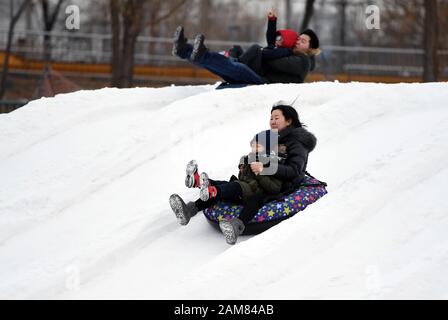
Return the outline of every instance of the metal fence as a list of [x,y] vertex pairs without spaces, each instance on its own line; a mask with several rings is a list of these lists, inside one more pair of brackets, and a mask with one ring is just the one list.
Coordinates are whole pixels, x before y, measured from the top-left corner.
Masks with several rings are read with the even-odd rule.
[[[357,74],[377,76],[385,75],[402,77],[421,76],[423,72],[424,51],[420,49],[386,48],[372,47],[355,47],[325,46],[321,55],[317,60],[317,71],[323,73],[328,77],[337,74]],[[46,33],[41,31],[25,30],[15,32],[12,50],[13,54],[26,60],[42,60],[44,53],[44,35],[51,35],[52,61],[64,62],[94,63],[107,64],[111,62],[111,34],[92,34],[76,32],[56,32]],[[185,62],[171,55],[172,43],[172,38],[142,37],[137,38],[135,57],[135,64],[140,65],[170,66],[185,65]],[[249,47],[252,43],[246,42],[235,42],[211,40],[206,40],[206,44],[210,49],[218,51],[229,49],[233,44],[238,44],[245,48]],[[448,50],[439,51],[439,57],[441,69],[441,76],[448,77]],[[5,47],[7,38],[7,30],[0,29],[0,48]]]
[[[375,47],[343,47],[334,46],[324,48],[320,66],[329,74],[352,74],[378,76],[419,77],[423,76],[424,49],[383,48]],[[440,76],[444,77],[448,77],[448,50],[439,50]]]

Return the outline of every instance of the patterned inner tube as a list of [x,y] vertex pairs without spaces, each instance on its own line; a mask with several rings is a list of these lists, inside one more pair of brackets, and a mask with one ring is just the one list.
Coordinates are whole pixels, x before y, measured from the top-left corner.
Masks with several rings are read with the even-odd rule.
[[[283,199],[267,203],[260,209],[249,225],[276,221],[277,222],[288,218],[303,210],[309,205],[315,202],[327,193],[325,186],[316,179],[306,176],[301,187],[289,195],[284,197]],[[204,214],[208,219],[210,221],[215,222],[239,216],[243,208],[242,206],[226,202],[219,202],[211,207],[204,210]]]

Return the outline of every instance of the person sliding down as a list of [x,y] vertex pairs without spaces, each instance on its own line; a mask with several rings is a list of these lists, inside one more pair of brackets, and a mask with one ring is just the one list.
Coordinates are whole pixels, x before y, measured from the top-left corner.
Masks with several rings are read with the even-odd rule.
[[[193,160],[187,165],[185,183],[188,188],[200,188],[200,199],[194,202],[185,203],[179,195],[172,195],[170,198],[170,204],[180,224],[184,225],[188,224],[190,218],[198,212],[210,207],[220,201],[228,201],[237,204],[243,204],[244,208],[239,218],[234,218],[230,220],[220,221],[219,226],[225,237],[227,244],[235,244],[239,235],[244,231],[246,225],[254,218],[262,204],[262,199],[268,196],[276,195],[280,193],[283,185],[282,181],[270,175],[263,175],[262,172],[276,161],[278,163],[282,163],[284,158],[276,154],[276,147],[271,145],[271,141],[277,141],[277,133],[270,130],[259,132],[251,141],[252,152],[240,158],[238,179],[228,182],[210,180],[206,172],[199,175],[197,162]],[[260,161],[264,164],[261,168],[251,164]]]
[[[314,56],[320,55],[319,44],[319,40],[316,34],[310,29],[306,29],[300,35],[295,31],[291,29],[277,30],[277,16],[275,6],[268,13],[268,25],[266,35],[267,47],[264,48],[257,44],[251,45],[245,53],[240,46],[235,46],[230,49],[227,55],[248,66],[259,75],[264,76],[269,72],[269,62],[275,60],[292,56],[303,52],[311,58],[310,62],[314,64]],[[309,71],[315,68],[310,66]],[[306,74],[302,77],[305,78]]]
[[[204,45],[205,37],[202,33],[195,37],[194,45],[189,44],[185,35],[184,27],[180,26],[175,30],[172,54],[180,58],[187,60],[196,65],[203,68],[220,77],[226,82],[230,84],[256,85],[270,83],[303,83],[308,73],[314,69],[315,62],[313,57],[320,53],[318,38],[312,30],[306,30],[299,36],[295,38],[293,30],[283,30],[277,34],[275,13],[271,13],[272,17],[268,24],[268,47],[264,49],[257,45],[250,47],[239,59],[229,58],[222,54],[210,50]],[[292,48],[286,48],[292,44]],[[282,36],[277,39],[278,35]]]
[[187,60],[200,67],[204,68],[220,77],[225,81],[229,83],[252,84],[263,84],[267,81],[258,75],[246,65],[232,60],[219,53],[210,51],[205,47],[204,42],[205,37],[201,34],[197,35],[194,42],[194,45],[189,44],[184,34],[184,28],[180,25],[176,30],[174,36],[172,54],[182,59]]
[[224,54],[228,57],[232,57],[245,64],[251,67],[254,62],[253,61],[255,53],[253,50],[260,50],[261,52],[260,58],[262,59],[261,63],[268,61],[290,56],[294,54],[293,48],[299,36],[293,29],[277,30],[277,19],[275,7],[273,7],[268,13],[268,26],[266,34],[267,46],[263,48],[258,45],[251,46],[251,50],[244,52],[240,46],[234,46],[229,51],[225,51]]

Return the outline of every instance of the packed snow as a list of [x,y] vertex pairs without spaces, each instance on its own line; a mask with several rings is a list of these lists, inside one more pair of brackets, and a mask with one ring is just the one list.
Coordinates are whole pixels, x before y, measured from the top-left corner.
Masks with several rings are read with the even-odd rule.
[[[215,90],[216,85],[82,91],[34,101],[12,113],[0,115],[0,299],[402,299],[448,299],[448,198],[445,193],[448,173],[448,83],[417,84],[321,83],[253,86],[239,89]],[[198,160],[200,172],[205,171],[212,178],[223,180],[236,173],[240,156],[250,151],[249,142],[254,134],[269,127],[270,107],[278,100],[292,101],[298,96],[296,107],[302,120],[318,139],[317,149],[310,154],[308,172],[328,183],[328,194],[303,212],[257,236],[242,236],[234,247],[227,245],[223,237],[199,214],[185,227],[179,226],[167,202],[171,193],[178,193],[187,200],[196,200],[199,191],[184,187],[185,165],[191,159]]]

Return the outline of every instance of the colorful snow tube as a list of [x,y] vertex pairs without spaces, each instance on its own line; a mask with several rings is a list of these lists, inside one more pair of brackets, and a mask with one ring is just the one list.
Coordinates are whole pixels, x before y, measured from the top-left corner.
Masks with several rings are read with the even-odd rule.
[[[325,184],[309,176],[305,176],[301,186],[292,193],[280,200],[267,203],[261,208],[251,222],[247,225],[243,234],[258,234],[304,210],[309,205],[315,202],[327,193]],[[208,221],[215,227],[219,229],[219,221],[233,218],[239,216],[244,206],[225,202],[218,202],[213,206],[204,210],[203,212]]]

